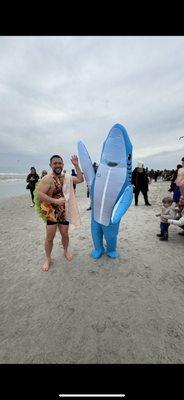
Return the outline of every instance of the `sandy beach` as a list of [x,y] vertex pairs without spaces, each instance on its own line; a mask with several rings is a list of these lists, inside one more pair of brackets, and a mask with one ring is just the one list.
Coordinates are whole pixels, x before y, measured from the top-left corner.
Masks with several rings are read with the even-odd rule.
[[41,266],[44,260],[44,248],[45,226],[30,206],[31,202],[29,193],[22,196],[0,200],[1,219],[0,224],[0,243],[1,287],[0,302],[1,306],[0,327],[0,363],[73,363],[77,364],[130,363],[184,363],[184,357],[184,237],[177,234],[181,229],[171,225],[169,229],[169,242],[160,242],[156,235],[159,231],[159,219],[154,216],[160,209],[162,197],[167,194],[170,183],[159,181],[150,185],[149,197],[152,207],[145,207],[142,195],[139,196],[139,206],[135,207],[134,202],[121,222],[117,248],[120,258],[113,260],[105,256],[96,261],[88,257],[92,246],[90,230],[90,212],[85,210],[89,205],[89,201],[86,197],[86,187],[84,183],[77,186],[77,197],[80,209],[82,222],[81,228],[70,231],[70,249],[73,253],[74,259],[69,263],[64,257],[58,232],[56,236],[52,256],[52,265],[49,272],[43,272]]

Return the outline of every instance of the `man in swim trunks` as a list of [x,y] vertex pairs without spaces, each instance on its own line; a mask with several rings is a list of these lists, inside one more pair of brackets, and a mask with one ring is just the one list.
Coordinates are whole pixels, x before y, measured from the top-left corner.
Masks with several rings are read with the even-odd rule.
[[[68,231],[69,223],[66,219],[66,200],[63,193],[63,185],[65,177],[62,173],[64,164],[62,158],[58,155],[53,155],[50,160],[50,165],[52,172],[43,177],[40,184],[39,188],[38,193],[39,200],[41,204],[41,209],[46,218],[46,237],[45,244],[46,260],[42,267],[43,271],[48,271],[50,266],[51,260],[51,253],[53,246],[53,242],[58,226],[61,236],[64,250],[64,254],[67,260],[71,261],[73,257],[68,251],[69,239]],[[73,183],[77,184],[83,182],[83,175],[81,170],[79,166],[78,159],[76,155],[71,157],[71,161],[74,166],[78,176],[71,176]]]

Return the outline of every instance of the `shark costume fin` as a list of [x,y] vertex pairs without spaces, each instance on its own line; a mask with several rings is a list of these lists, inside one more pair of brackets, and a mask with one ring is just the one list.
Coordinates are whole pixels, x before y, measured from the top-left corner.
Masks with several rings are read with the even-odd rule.
[[82,170],[83,171],[86,182],[90,189],[95,178],[95,174],[92,162],[88,152],[85,146],[82,141],[79,141],[78,144],[78,150],[79,158]]
[[113,224],[117,224],[115,223],[119,222],[122,217],[126,212],[130,206],[132,202],[133,198],[133,191],[132,186],[127,186],[124,192],[118,201],[115,205],[113,210],[111,218],[111,223]]

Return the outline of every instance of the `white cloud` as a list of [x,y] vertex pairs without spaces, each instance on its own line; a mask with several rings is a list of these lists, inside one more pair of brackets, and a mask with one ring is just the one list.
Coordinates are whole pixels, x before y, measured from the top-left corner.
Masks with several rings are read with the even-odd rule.
[[184,132],[184,79],[183,75],[184,55],[184,37],[97,37],[0,37],[0,136],[1,152],[6,153],[38,156],[38,158],[62,151],[69,161],[71,153],[76,153],[78,140],[84,141],[93,160],[99,160],[103,142],[113,124],[119,122],[125,126],[129,134],[134,147],[134,157],[142,158],[154,156],[159,168],[163,168],[163,152],[172,152],[172,161],[166,160],[176,165],[180,149],[178,139]]

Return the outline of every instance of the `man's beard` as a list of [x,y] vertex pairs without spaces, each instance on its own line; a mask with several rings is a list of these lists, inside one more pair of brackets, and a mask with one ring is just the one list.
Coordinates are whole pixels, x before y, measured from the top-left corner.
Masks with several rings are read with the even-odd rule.
[[60,175],[62,171],[62,168],[56,168],[52,171],[57,175]]

